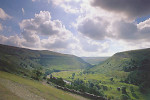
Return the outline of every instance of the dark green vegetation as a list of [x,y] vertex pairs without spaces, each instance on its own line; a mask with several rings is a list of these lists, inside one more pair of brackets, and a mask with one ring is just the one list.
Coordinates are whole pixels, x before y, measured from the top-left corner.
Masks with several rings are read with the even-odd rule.
[[[124,100],[120,98],[123,96],[123,97],[125,96],[129,98],[126,100],[148,100],[150,99],[145,99],[145,95],[143,94],[139,91],[139,87],[135,85],[122,82],[120,82],[121,79],[120,78],[116,78],[111,76],[108,76],[104,74],[100,74],[96,73],[98,74],[90,73],[84,73],[83,71],[79,71],[79,70],[77,71],[67,71],[57,72],[53,73],[53,76],[58,77],[58,78],[61,77],[66,80],[73,82],[76,80],[81,80],[83,81],[79,83],[83,83],[82,82],[87,85],[85,86],[91,87],[95,89],[99,92],[106,98],[112,100]],[[122,72],[119,72],[125,75],[123,76],[126,76],[127,75]],[[72,75],[74,72],[75,74],[75,75],[73,78]]]
[[46,74],[52,73],[53,72],[57,72],[63,70],[69,70],[80,69],[89,68],[91,65],[87,63],[80,58],[72,55],[63,54],[50,51],[43,50],[41,51],[36,50],[32,50],[21,48],[11,46],[1,45],[0,43],[0,70],[1,70],[17,74],[22,74],[26,76],[33,76],[34,73],[34,76],[37,76],[36,72],[33,70],[39,70],[42,72],[46,72]]
[[83,60],[91,64],[91,65],[95,65],[99,64],[103,62],[110,57],[81,57]]
[[[122,78],[120,81],[127,83],[136,85],[140,87],[140,91],[142,92],[146,92],[147,88],[150,88],[150,56],[150,49],[141,49],[143,50],[138,50],[123,52],[118,53],[113,56],[107,60],[102,64],[100,64],[90,69],[89,72],[110,74],[110,76],[113,76],[118,77],[117,75],[117,71],[122,71],[128,73],[127,77]],[[110,73],[111,71],[111,75]]]
[[143,50],[138,50],[123,52],[117,53],[102,63],[95,66],[91,68],[84,70],[72,71],[68,71],[53,73],[53,75],[57,77],[61,77],[65,79],[73,82],[73,81],[78,79],[82,80],[86,83],[88,83],[88,81],[91,81],[99,85],[100,86],[100,90],[104,92],[104,96],[109,99],[120,100],[149,100],[150,98],[149,94],[150,86],[150,49],[141,49]]
[[[53,83],[73,89],[80,91],[86,92],[97,95],[102,96],[110,100],[149,100],[150,98],[150,94],[149,96],[150,90],[150,49],[146,49],[130,51],[117,53],[103,62],[99,62],[100,60],[86,59],[89,62],[94,65],[94,66],[90,65],[80,58],[72,55],[62,54],[50,51],[45,51],[47,50],[42,51],[32,50],[14,47],[10,46],[0,45],[0,70],[4,71],[25,77],[29,77],[33,79],[38,81],[42,80],[43,77],[45,80],[47,75],[51,74],[55,77],[57,77],[57,80],[51,80]],[[63,82],[63,78],[64,79],[73,83],[69,85],[68,85]],[[93,64],[99,63],[98,62],[100,63],[96,65]],[[4,89],[2,86],[1,87]]]
[[103,96],[103,92],[101,91],[100,90],[100,86],[97,84],[90,81],[89,81],[86,83],[82,80],[78,78],[79,79],[77,79],[72,82],[70,83],[72,84],[66,84],[63,80],[62,78],[56,78],[51,76],[49,80],[48,78],[48,82],[51,82],[57,85],[71,89],[84,93],[86,92],[87,93],[93,94],[99,96]]

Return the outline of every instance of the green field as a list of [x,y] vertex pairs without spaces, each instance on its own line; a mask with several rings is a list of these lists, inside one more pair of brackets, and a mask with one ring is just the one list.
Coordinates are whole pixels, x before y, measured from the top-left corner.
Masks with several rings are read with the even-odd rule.
[[[79,78],[80,79],[84,80],[85,82],[92,81],[99,82],[99,85],[103,85],[108,87],[108,90],[103,90],[105,96],[106,94],[107,98],[114,98],[114,100],[120,100],[121,92],[122,91],[118,91],[117,88],[123,86],[125,86],[127,91],[128,96],[129,94],[130,100],[150,100],[146,98],[149,97],[141,93],[140,92],[138,86],[132,85],[133,84],[128,84],[120,82],[119,82],[121,78],[122,77],[126,77],[127,74],[126,74],[122,72],[118,72],[118,73],[123,76],[121,76],[118,78],[114,78],[112,83],[112,81],[110,81],[110,78],[112,77],[102,74],[83,74],[81,70],[80,71],[78,70],[76,71],[65,71],[54,73],[53,72],[53,76],[57,77],[61,77],[69,81],[74,81],[70,78],[72,77],[72,73],[76,73],[75,74],[74,80]],[[132,86],[135,92],[133,93],[135,94],[131,93],[130,89]]]

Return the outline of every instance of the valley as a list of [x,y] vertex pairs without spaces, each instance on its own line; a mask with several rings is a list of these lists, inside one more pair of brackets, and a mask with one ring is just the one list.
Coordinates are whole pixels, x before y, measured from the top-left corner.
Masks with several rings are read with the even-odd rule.
[[[150,94],[149,96],[150,88],[149,86],[150,82],[150,49],[145,49],[129,51],[117,53],[111,57],[107,58],[108,57],[96,58],[89,58],[83,59],[76,56],[49,51],[41,50],[43,51],[33,50],[27,49],[4,45],[0,45],[0,77],[1,99],[6,100],[11,100],[11,98],[15,98],[17,100],[23,100],[21,99],[29,100],[33,97],[36,100],[84,100],[89,99],[76,94],[65,91],[60,89],[56,89],[54,85],[59,85],[66,88],[71,89],[78,91],[82,93],[90,93],[91,95],[100,96],[109,100],[150,100]],[[27,93],[27,97],[22,95]],[[68,82],[64,82],[64,79]],[[21,92],[24,94],[20,94]],[[69,84],[66,83],[70,82]]]

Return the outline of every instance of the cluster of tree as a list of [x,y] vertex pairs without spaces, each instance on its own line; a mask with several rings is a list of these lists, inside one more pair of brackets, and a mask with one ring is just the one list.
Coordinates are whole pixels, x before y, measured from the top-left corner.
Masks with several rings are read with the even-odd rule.
[[150,73],[149,75],[150,72],[146,71],[138,70],[131,72],[130,73],[126,79],[125,80],[126,84],[127,83],[133,84],[139,86],[139,88],[142,93],[145,92],[146,92],[147,88],[150,88],[150,84],[149,86],[150,82]]
[[39,80],[38,81],[42,79],[43,79],[42,67],[41,69],[41,67],[33,70],[32,71],[31,78],[35,80]]
[[66,84],[63,80],[62,78],[56,78],[51,75],[50,77],[51,78],[47,80],[49,81],[60,86],[63,86],[63,88]]
[[94,83],[90,81],[86,82],[86,84],[83,80],[79,79],[77,79],[73,81],[71,85],[66,85],[67,88],[73,89],[81,92],[85,92],[90,93],[96,95],[103,96],[103,94],[102,90],[99,85]]
[[150,88],[150,66],[149,68],[150,64],[150,62],[149,64],[150,60],[145,58],[140,61],[138,61],[131,59],[132,60],[126,63],[128,63],[127,65],[129,66],[124,66],[123,69],[125,72],[130,72],[130,73],[126,79],[120,81],[123,82],[136,85],[140,87],[139,88],[142,93],[146,92],[148,88]]
[[128,66],[124,66],[123,69],[125,72],[130,72],[135,70],[139,67],[130,65]]
[[[78,79],[74,80],[71,84],[71,85],[65,83],[62,78],[56,78],[51,75],[50,78],[49,80],[48,78],[48,83],[49,81],[60,86],[67,87],[65,88],[73,89],[77,91],[90,93],[95,95],[102,96],[103,96],[103,94],[102,89],[99,85],[89,81],[86,83],[82,80]],[[74,74],[73,75],[74,77]]]
[[133,71],[137,69],[139,64],[134,60],[132,59],[130,60],[125,62],[125,67],[124,65],[123,69],[125,72],[129,72]]
[[122,100],[129,100],[130,98],[126,91],[126,87],[124,86],[122,86],[121,89],[122,94],[120,98]]
[[[124,86],[122,86],[120,87],[117,88],[118,91],[121,91],[122,95],[121,93],[120,99],[123,100],[130,100],[131,99],[126,90],[126,87]],[[134,98],[139,99],[139,97],[135,94],[134,87],[132,86],[130,86],[130,91],[133,97],[136,97]]]

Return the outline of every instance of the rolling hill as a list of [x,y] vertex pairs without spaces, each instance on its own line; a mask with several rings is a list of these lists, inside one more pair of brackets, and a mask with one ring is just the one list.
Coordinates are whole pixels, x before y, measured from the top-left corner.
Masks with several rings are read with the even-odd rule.
[[149,83],[150,85],[150,49],[142,49],[140,50],[135,50],[123,52],[117,53],[115,54],[104,62],[103,63],[89,69],[88,71],[91,72],[104,74],[112,76],[115,76],[116,74],[116,77],[119,76],[120,71],[122,75],[122,73],[127,73],[127,77],[121,80],[122,81],[130,84],[134,84],[139,86],[141,90],[142,91],[147,90],[145,89],[150,88]]
[[19,74],[21,73],[29,75],[31,70],[34,69],[41,69],[41,68],[45,70],[45,71],[50,69],[51,70],[71,70],[80,69],[89,68],[91,65],[87,63],[83,60],[80,58],[73,55],[63,54],[50,51],[44,50],[33,50],[22,48],[21,48],[10,46],[0,44],[0,70],[1,70],[13,73]]

